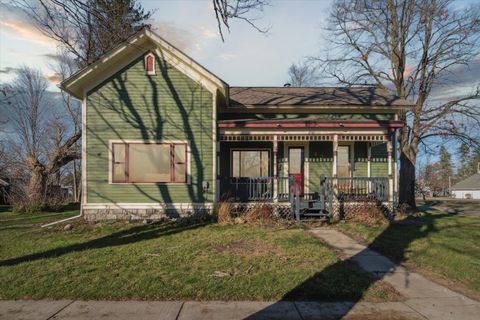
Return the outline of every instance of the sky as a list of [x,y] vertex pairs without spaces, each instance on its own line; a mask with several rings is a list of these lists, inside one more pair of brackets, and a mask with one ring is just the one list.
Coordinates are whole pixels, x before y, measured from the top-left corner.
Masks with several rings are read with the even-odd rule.
[[[269,29],[267,34],[259,33],[243,21],[232,21],[230,33],[225,32],[225,39],[223,43],[219,35],[211,0],[144,0],[140,3],[145,9],[155,10],[151,23],[153,30],[232,86],[281,86],[288,81],[287,71],[292,62],[296,62],[307,56],[314,56],[328,46],[323,29],[330,11],[332,0],[272,0],[262,13],[256,13],[258,27]],[[12,80],[15,75],[15,70],[23,64],[41,69],[44,75],[51,83],[49,90],[58,91],[57,85],[58,80],[51,68],[53,61],[51,57],[57,53],[57,43],[41,34],[21,11],[12,7],[7,0],[0,0],[0,83]],[[437,91],[435,96],[439,99],[470,91],[476,83],[480,82],[480,58],[467,67],[459,68],[452,74],[457,84]],[[459,7],[468,6],[479,0],[459,0],[454,3]],[[424,156],[421,161],[431,161],[432,157]],[[456,145],[452,144],[448,147],[453,154]]]
[[[145,0],[140,3],[147,9],[155,10],[153,17],[152,26],[155,31],[232,86],[282,86],[287,80],[287,70],[291,63],[309,55],[315,54],[322,45],[321,34],[321,24],[327,18],[331,1],[325,0],[273,1],[263,12],[253,15],[259,18],[257,25],[270,29],[267,34],[259,33],[244,22],[232,21],[231,32],[225,34],[225,43],[221,40],[210,0]],[[46,77],[55,81],[50,66],[52,62],[49,56],[57,53],[57,44],[36,30],[22,13],[8,6],[8,1],[2,1],[4,5],[0,5],[0,82],[9,81],[14,75],[14,70],[23,63],[41,68]]]

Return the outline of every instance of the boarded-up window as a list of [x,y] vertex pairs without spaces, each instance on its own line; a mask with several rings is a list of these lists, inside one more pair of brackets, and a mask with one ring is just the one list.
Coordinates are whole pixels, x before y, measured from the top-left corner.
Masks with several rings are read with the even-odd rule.
[[164,183],[168,182],[183,183],[187,182],[187,143],[114,143],[112,149],[112,182],[117,183]]
[[232,153],[232,177],[261,177],[268,176],[269,172],[269,152],[266,150],[233,150]]

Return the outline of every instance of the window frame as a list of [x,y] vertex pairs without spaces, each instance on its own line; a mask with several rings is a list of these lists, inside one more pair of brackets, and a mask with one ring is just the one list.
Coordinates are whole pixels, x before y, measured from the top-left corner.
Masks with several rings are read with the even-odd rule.
[[[108,178],[109,184],[128,185],[190,185],[191,183],[190,167],[191,163],[191,150],[189,141],[185,140],[109,140],[109,147],[108,151],[109,155],[109,176]],[[170,145],[170,170],[171,180],[167,182],[131,182],[129,179],[129,144],[141,144],[145,145],[154,144],[166,144]],[[177,145],[185,145],[185,162],[181,162],[177,164],[185,166],[185,181],[181,182],[175,180],[175,163],[174,146]],[[113,180],[114,161],[117,163],[125,163],[125,181],[123,182]],[[114,156],[114,144],[121,144],[125,145],[125,157],[124,162],[117,162]]]
[[[144,61],[144,66],[145,74],[148,75],[155,75],[156,73],[156,59],[155,55],[151,52],[149,52],[145,54]],[[148,58],[152,57],[152,64],[153,70],[149,71],[148,68]]]
[[[272,161],[271,149],[269,148],[231,148],[230,151],[230,177],[234,177],[233,168],[233,153],[236,151],[241,151],[239,152],[246,151],[259,151],[257,152],[267,151],[268,155],[268,162],[267,175],[263,175],[259,177],[271,177],[272,167],[271,159]],[[235,178],[246,178],[242,176],[238,177]]]

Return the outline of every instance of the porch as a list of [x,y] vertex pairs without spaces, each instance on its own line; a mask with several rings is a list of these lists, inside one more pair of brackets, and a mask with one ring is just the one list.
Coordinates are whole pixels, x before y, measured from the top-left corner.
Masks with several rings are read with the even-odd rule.
[[396,158],[393,151],[395,130],[384,129],[379,132],[363,128],[354,132],[343,130],[336,132],[316,133],[294,132],[287,133],[267,132],[231,132],[222,129],[217,144],[217,167],[219,174],[217,178],[217,199],[241,203],[288,203],[303,215],[318,216],[332,215],[336,204],[341,203],[373,201],[393,205],[396,188]]

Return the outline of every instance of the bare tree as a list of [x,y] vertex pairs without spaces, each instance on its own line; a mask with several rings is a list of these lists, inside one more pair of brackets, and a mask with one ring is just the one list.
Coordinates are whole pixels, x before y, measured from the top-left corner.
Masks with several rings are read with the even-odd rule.
[[[61,93],[63,105],[67,114],[67,119],[63,123],[67,122],[68,126],[73,129],[73,135],[81,131],[81,107],[80,103],[66,92],[62,91]],[[62,81],[66,79],[76,72],[78,68],[75,62],[66,50],[60,50],[59,54],[54,57],[54,62],[51,67],[55,71],[55,75]],[[80,159],[74,159],[72,162],[72,171],[71,169],[74,200],[74,201],[78,202],[80,198],[80,192],[81,188],[79,187],[80,183],[81,161]],[[80,148],[80,140],[75,141],[75,148]],[[63,121],[58,121],[57,128]]]
[[146,25],[146,21],[150,18],[153,12],[144,10],[137,0],[91,0],[87,1],[81,0],[13,0],[15,4],[24,10],[35,23],[39,30],[49,37],[59,42],[63,48],[67,50],[69,54],[75,57],[79,66],[87,65],[95,61],[102,55]]
[[318,73],[317,66],[309,60],[305,60],[298,63],[292,63],[288,70],[288,74],[289,78],[288,82],[295,87],[300,87],[313,86],[317,84],[317,71]]
[[262,28],[256,25],[256,21],[260,18],[248,16],[253,12],[260,12],[271,2],[268,0],[212,0],[214,10],[216,18],[218,24],[218,28],[222,41],[224,41],[223,27],[230,31],[230,20],[241,20],[247,23],[259,32],[264,33],[268,33],[268,28]]
[[333,6],[328,28],[330,42],[329,53],[318,59],[325,73],[341,84],[350,85],[372,83],[392,90],[398,97],[410,99],[414,105],[413,109],[404,113],[401,118],[408,124],[402,130],[399,138],[400,146],[400,186],[399,201],[415,208],[415,198],[414,194],[416,157],[420,146],[428,138],[434,136],[451,137],[475,144],[479,143],[469,130],[480,126],[480,111],[478,106],[479,88],[469,94],[453,97],[448,101],[434,101],[431,96],[434,90],[441,90],[443,85],[452,84],[454,72],[459,66],[468,65],[479,53],[479,44],[480,18],[478,5],[467,9],[455,9],[452,0],[337,0]]
[[[52,111],[46,96],[47,83],[39,71],[23,66],[18,73],[17,77],[12,86],[13,91],[17,93],[12,97],[9,112],[9,120],[14,128],[15,135],[11,138],[15,153],[28,171],[28,180],[22,204],[44,206],[46,202],[47,183],[50,176],[56,173],[59,169],[73,160],[80,158],[80,152],[75,144],[81,136],[81,131],[70,134],[66,128],[53,118],[49,117]],[[52,130],[56,132],[52,136]]]

